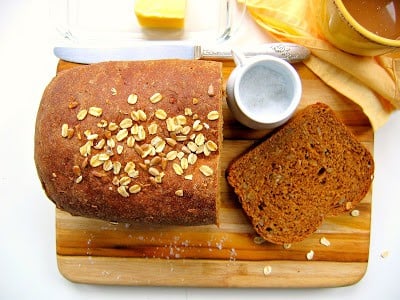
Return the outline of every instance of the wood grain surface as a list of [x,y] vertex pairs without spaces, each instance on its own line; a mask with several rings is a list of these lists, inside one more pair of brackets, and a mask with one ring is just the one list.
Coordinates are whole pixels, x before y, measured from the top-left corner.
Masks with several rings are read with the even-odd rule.
[[[327,218],[319,229],[304,241],[293,244],[287,249],[282,246],[265,242],[261,244],[255,242],[256,235],[225,179],[225,170],[230,161],[247,149],[255,142],[264,137],[268,132],[247,129],[235,121],[224,102],[224,141],[221,155],[222,163],[222,172],[220,225],[186,227],[176,226],[148,226],[109,223],[104,221],[72,216],[60,210],[56,209],[56,243],[58,267],[61,273],[69,280],[81,283],[119,285],[217,287],[325,287],[349,285],[358,282],[366,272],[368,262],[370,235],[371,190],[356,209],[361,213],[355,218],[350,213],[340,216]],[[359,107],[326,85],[302,64],[294,65],[302,78],[303,92],[300,108],[316,102],[323,102],[331,106],[348,127],[369,150],[373,152],[374,136],[373,131],[367,118]],[[234,66],[233,62],[224,62],[224,78],[227,79]],[[76,66],[77,65],[60,60],[57,72]],[[322,236],[330,241],[330,246],[325,246],[320,243]],[[307,260],[306,254],[311,250],[315,252],[312,260]]]

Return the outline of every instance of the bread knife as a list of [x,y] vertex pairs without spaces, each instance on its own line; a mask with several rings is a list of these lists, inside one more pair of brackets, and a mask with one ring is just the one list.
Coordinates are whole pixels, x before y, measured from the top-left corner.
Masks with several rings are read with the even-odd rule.
[[[232,59],[231,49],[209,48],[205,48],[201,46],[188,43],[176,42],[151,42],[141,42],[133,45],[118,47],[87,47],[65,46],[59,46],[54,48],[54,53],[56,57],[66,61],[78,63],[89,64],[107,61],[149,60],[154,59],[194,59],[217,60],[228,60]],[[249,57],[259,55],[269,55],[281,58],[291,63],[296,63],[308,58],[310,52],[308,48],[292,43],[266,43],[249,48],[237,48],[243,51],[244,57]]]

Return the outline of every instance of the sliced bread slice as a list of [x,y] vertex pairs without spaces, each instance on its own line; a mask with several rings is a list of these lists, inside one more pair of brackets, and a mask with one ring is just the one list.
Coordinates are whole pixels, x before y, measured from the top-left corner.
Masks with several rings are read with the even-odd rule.
[[232,162],[227,171],[227,179],[237,195],[245,212],[250,219],[256,232],[266,240],[278,244],[290,243],[301,241],[314,232],[321,224],[325,216],[329,214],[337,215],[357,205],[366,195],[370,188],[374,170],[374,163],[372,155],[354,136],[327,105],[320,103],[316,103],[305,108],[280,129],[265,140]]

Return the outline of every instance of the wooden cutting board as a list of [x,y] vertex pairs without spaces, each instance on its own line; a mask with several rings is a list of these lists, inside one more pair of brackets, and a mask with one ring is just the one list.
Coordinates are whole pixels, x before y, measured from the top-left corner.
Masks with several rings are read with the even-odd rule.
[[[224,172],[230,161],[249,147],[257,140],[265,136],[269,132],[250,130],[237,123],[230,114],[228,107],[224,103],[224,141],[222,154],[222,172],[220,226],[170,227],[117,224],[79,217],[74,217],[60,210],[56,210],[56,231],[57,259],[60,272],[69,280],[82,283],[118,285],[217,287],[325,287],[349,285],[358,282],[367,270],[370,236],[371,190],[356,209],[361,213],[355,218],[349,213],[341,216],[328,218],[312,236],[286,249],[282,246],[265,243],[259,244],[255,242],[256,235],[243,213],[235,196],[226,183]],[[296,68],[302,78],[303,92],[300,108],[316,102],[324,102],[331,106],[350,129],[369,150],[373,152],[374,134],[369,122],[359,107],[327,86],[302,64],[296,64]],[[225,81],[234,67],[233,62],[224,62],[224,75]],[[60,60],[58,71],[77,66]],[[320,243],[322,236],[330,241],[330,246],[325,246]],[[306,255],[311,249],[315,252],[312,260],[307,260]]]

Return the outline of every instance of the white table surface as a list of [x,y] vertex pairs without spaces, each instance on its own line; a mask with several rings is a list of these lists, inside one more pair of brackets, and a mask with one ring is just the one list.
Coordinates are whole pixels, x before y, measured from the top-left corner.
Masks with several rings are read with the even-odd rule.
[[[387,124],[375,133],[375,154],[376,168],[372,207],[372,223],[369,265],[366,275],[359,283],[348,287],[321,289],[218,289],[196,288],[134,287],[98,286],[72,283],[65,279],[57,270],[55,244],[55,206],[45,197],[38,180],[33,159],[33,143],[35,116],[43,89],[55,73],[57,60],[52,53],[53,41],[51,37],[53,29],[49,16],[49,0],[1,0],[0,5],[0,194],[0,299],[97,299],[203,299],[207,297],[214,299],[352,299],[400,299],[400,137],[400,113],[394,113]],[[264,37],[249,18],[245,25],[253,28],[252,35],[240,32],[237,40],[244,39],[256,40]],[[385,258],[380,257],[385,250],[390,254]]]

